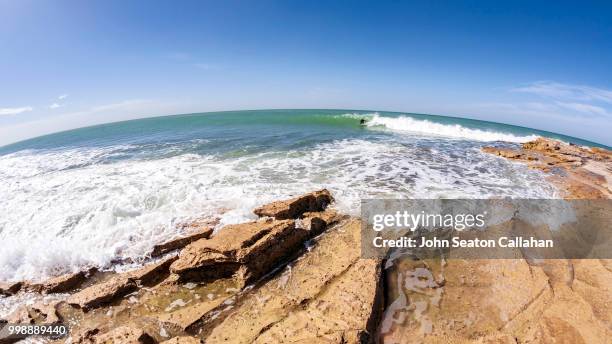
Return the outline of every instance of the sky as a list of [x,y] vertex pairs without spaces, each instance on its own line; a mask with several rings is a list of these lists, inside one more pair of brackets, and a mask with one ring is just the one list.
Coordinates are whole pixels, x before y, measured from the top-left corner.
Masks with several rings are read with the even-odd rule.
[[0,145],[52,132],[107,122],[159,115],[226,110],[286,108],[338,108],[437,114],[488,120],[546,130],[612,145],[612,45],[612,2],[474,1],[155,1],[66,1],[0,0]]

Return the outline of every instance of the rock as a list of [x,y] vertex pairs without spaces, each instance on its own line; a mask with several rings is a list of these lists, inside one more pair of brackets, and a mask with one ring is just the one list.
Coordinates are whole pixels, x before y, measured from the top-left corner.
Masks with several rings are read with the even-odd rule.
[[213,232],[213,227],[205,227],[201,228],[195,232],[186,236],[171,240],[167,242],[160,244],[154,246],[150,256],[157,257],[169,252],[182,248],[191,243],[198,240],[210,237]]
[[209,239],[201,239],[189,245],[182,250],[178,258],[171,266],[172,273],[180,275],[182,280],[203,280],[234,276],[245,283],[256,280],[286,257],[295,253],[308,236],[308,231],[295,227],[295,220],[274,220],[268,219],[252,222],[227,226],[221,229],[218,234]]
[[99,307],[103,305],[111,302],[137,289],[139,285],[150,285],[160,281],[169,275],[169,266],[175,261],[177,257],[170,257],[149,265],[137,270],[116,275],[106,281],[92,285],[70,296],[67,302],[71,305],[77,306],[86,310]]
[[77,333],[73,333],[70,338],[69,342],[77,344],[91,344],[95,343],[95,336],[100,333],[100,329],[96,328],[89,328],[91,329],[86,329],[81,331]]
[[36,321],[35,320],[30,314],[28,307],[24,305],[20,305],[11,313],[7,316],[5,320],[10,323],[32,324]]
[[492,147],[484,147],[482,151],[503,157],[508,159],[525,163],[531,168],[541,170],[549,174],[549,180],[561,190],[564,198],[577,199],[607,199],[612,198],[612,152],[602,148],[594,148],[582,147],[544,138],[539,138],[533,141],[523,143],[520,149],[512,149]]
[[177,328],[184,331],[196,324],[212,310],[221,304],[224,300],[222,297],[211,301],[205,301],[179,309],[170,313],[166,313],[159,316],[158,319],[163,323]]
[[128,273],[129,277],[140,284],[145,285],[150,285],[163,279],[168,276],[169,272],[169,267],[178,257],[174,256],[146,266],[140,269]]
[[156,342],[154,338],[141,329],[134,328],[126,326],[121,326],[107,333],[97,336],[95,343],[98,344],[114,344],[118,343],[131,344],[155,344]]
[[[361,226],[359,220],[350,220],[316,238],[311,250],[291,264],[273,278],[241,299],[233,309],[219,315],[217,322],[211,325],[210,334],[205,337],[205,342],[209,344],[230,342],[234,343],[273,342],[280,336],[287,335],[290,340],[306,343],[329,342],[324,340],[346,340],[350,343],[358,343],[357,338],[369,337],[375,327],[380,287],[380,269],[376,261],[359,259],[360,253],[360,232]],[[275,324],[284,324],[280,328]]]
[[376,260],[359,259],[341,275],[330,282],[317,297],[302,305],[303,309],[292,312],[258,336],[254,343],[293,343],[299,341],[307,343],[325,340],[330,343],[363,343],[374,342],[378,318],[382,311],[382,290],[380,280],[380,262]]
[[42,283],[36,284],[30,284],[26,286],[26,289],[38,292],[45,293],[62,293],[71,291],[78,288],[81,284],[87,280],[88,272],[79,272],[77,273],[71,273],[52,278]]
[[337,223],[345,218],[337,213],[338,212],[334,210],[329,209],[319,212],[308,212],[304,213],[302,218],[296,221],[296,226],[303,228],[310,231],[310,236],[314,236],[320,234],[327,228]]
[[6,317],[7,322],[12,323],[32,324],[37,323],[47,323],[45,324],[57,323],[62,320],[57,310],[58,306],[62,301],[54,301],[47,303],[40,301],[32,305],[22,305],[16,308],[11,314]]
[[0,295],[9,296],[16,294],[20,290],[24,283],[20,282],[0,282]]
[[128,293],[137,289],[137,285],[134,280],[128,274],[117,275],[105,282],[93,285],[78,292],[69,297],[67,302],[71,305],[77,306],[85,310],[97,307],[110,302]]
[[323,211],[333,200],[333,198],[328,190],[324,189],[323,190],[317,191],[304,195],[287,200],[274,202],[255,209],[254,213],[259,216],[263,216],[272,217],[279,220],[286,219],[295,219],[301,217],[304,212],[314,212]]
[[414,260],[410,257],[396,259],[387,269],[387,307],[380,326],[381,342],[469,342],[486,337],[494,337],[500,334],[500,329],[513,326],[521,322],[523,318],[530,318],[542,310],[552,297],[546,274],[539,268],[530,266],[524,259],[480,259],[468,260],[452,259],[447,261],[433,260]]
[[194,337],[186,336],[183,336],[179,337],[175,337],[163,342],[160,343],[162,344],[200,344],[204,343],[202,340]]

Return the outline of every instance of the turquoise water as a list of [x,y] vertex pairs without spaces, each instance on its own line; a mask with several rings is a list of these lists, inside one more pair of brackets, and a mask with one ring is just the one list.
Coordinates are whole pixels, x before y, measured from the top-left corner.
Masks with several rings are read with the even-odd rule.
[[[572,138],[494,123],[436,116],[330,110],[275,110],[271,111],[245,111],[168,116],[101,125],[44,136],[0,148],[0,241],[4,243],[0,256],[0,280],[39,279],[89,267],[113,268],[112,262],[125,257],[140,261],[153,245],[183,234],[180,223],[203,217],[218,217],[221,226],[256,218],[251,209],[264,203],[327,187],[336,197],[336,206],[341,212],[358,215],[360,199],[378,197],[407,198],[555,198],[557,193],[541,173],[482,152],[485,145],[513,146],[542,135],[582,144],[593,144]],[[367,126],[358,124],[361,118],[367,119]]]
[[[44,136],[1,147],[0,155],[26,149],[53,149],[63,147],[99,147],[111,145],[128,144],[141,145],[143,149],[149,144],[151,149],[157,145],[179,144],[202,138],[210,140],[207,144],[185,147],[200,153],[216,153],[247,149],[267,149],[277,144],[276,148],[292,148],[297,145],[330,140],[371,135],[359,125],[357,117],[372,118],[372,112],[343,110],[259,110],[257,111],[236,111],[167,116],[113,123],[72,130]],[[402,116],[449,126],[459,125],[464,128],[514,135],[518,137],[524,137],[532,135],[550,137],[582,145],[608,147],[589,141],[549,132],[491,122],[442,116],[378,112],[380,116],[395,118]],[[423,135],[436,135],[434,131],[417,133]],[[357,115],[353,117],[343,115],[348,113]],[[411,128],[404,128],[409,132]]]

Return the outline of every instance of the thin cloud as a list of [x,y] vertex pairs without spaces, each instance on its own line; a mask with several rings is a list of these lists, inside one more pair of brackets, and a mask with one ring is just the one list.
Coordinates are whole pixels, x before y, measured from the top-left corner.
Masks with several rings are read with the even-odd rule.
[[51,109],[55,109],[61,107],[61,105],[57,103],[54,103],[50,105],[49,108]]
[[15,115],[20,114],[26,112],[32,111],[33,109],[32,107],[28,106],[24,107],[10,108],[0,108],[0,116],[5,115]]
[[62,100],[66,99],[69,95],[67,94],[63,94],[59,96],[58,95],[58,100]]
[[595,101],[603,102],[612,104],[612,90],[605,89],[583,85],[572,85],[549,81],[538,81],[524,86],[511,89],[514,92],[527,93],[540,96],[562,100]]
[[564,108],[582,113],[603,116],[610,116],[610,114],[607,110],[602,107],[589,104],[579,103],[556,102],[556,104]]

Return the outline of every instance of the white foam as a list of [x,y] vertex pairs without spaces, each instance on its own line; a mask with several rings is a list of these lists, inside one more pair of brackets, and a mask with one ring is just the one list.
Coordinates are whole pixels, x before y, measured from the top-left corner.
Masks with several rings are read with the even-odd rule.
[[366,123],[370,127],[382,126],[390,130],[401,132],[412,133],[459,139],[464,139],[487,142],[498,141],[520,143],[530,141],[536,139],[537,135],[519,136],[498,132],[467,128],[457,124],[452,125],[438,123],[427,120],[418,120],[408,116],[392,117],[388,117],[377,114],[373,114],[372,118]]
[[282,152],[269,152],[229,159],[189,154],[154,160],[125,160],[98,164],[99,154],[109,154],[103,149],[48,152],[31,152],[0,156],[0,218],[0,280],[42,279],[63,273],[78,271],[89,266],[110,267],[112,260],[130,258],[139,261],[155,244],[183,234],[174,224],[196,217],[216,215],[223,211],[220,225],[242,222],[253,218],[252,209],[264,203],[325,187],[333,192],[340,211],[357,215],[361,198],[371,197],[426,198],[483,198],[504,196],[530,198],[553,197],[554,189],[544,182],[540,173],[480,152],[478,148],[441,141],[439,146],[432,148],[397,142],[377,142],[353,139],[320,144],[311,149]]

